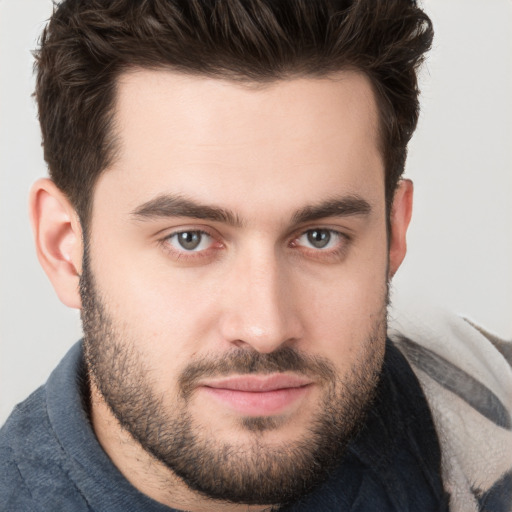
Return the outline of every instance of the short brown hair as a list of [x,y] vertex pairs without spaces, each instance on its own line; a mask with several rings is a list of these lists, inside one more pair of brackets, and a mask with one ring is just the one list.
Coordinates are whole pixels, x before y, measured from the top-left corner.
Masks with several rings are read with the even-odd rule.
[[354,69],[364,73],[369,79],[376,95],[380,118],[380,140],[386,171],[386,199],[389,207],[397,183],[404,169],[408,142],[416,126],[419,113],[417,69],[432,42],[433,32],[429,17],[410,0],[64,0],[56,9],[42,36],[40,47],[36,52],[37,83],[36,90],[45,156],[52,179],[71,201],[85,226],[89,217],[94,185],[98,177],[115,159],[115,135],[113,131],[113,117],[117,79],[122,72],[134,67],[154,69],[170,68],[184,73],[255,82],[264,82],[299,76],[327,76],[341,70]]

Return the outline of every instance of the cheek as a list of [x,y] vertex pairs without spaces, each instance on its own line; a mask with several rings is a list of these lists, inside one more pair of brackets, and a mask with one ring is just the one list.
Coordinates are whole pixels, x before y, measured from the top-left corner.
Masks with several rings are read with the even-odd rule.
[[355,276],[346,276],[342,279],[336,279],[334,275],[330,287],[321,287],[316,284],[303,289],[308,290],[307,297],[304,297],[304,305],[301,309],[307,314],[310,330],[320,330],[331,337],[338,335],[353,336],[359,332],[364,333],[373,325],[372,320],[379,319],[386,304],[387,290],[385,267],[380,275],[367,276],[363,279],[359,279]]
[[[97,288],[105,305],[117,328],[124,344],[133,346],[144,360],[146,367],[162,374],[172,375],[175,368],[183,366],[198,352],[211,329],[215,299],[211,284],[200,276],[195,276],[188,270],[182,271],[171,268],[162,258],[146,257],[144,253],[131,251],[125,247],[124,251],[119,251],[120,244],[115,248],[115,244],[104,244],[91,255],[91,265]],[[117,258],[113,259],[112,254],[118,254]]]
[[371,251],[359,254],[346,264],[334,269],[322,278],[312,278],[299,282],[294,294],[300,298],[300,308],[303,312],[306,329],[310,336],[316,340],[320,350],[333,360],[337,359],[342,365],[360,356],[359,350],[378,328],[384,329],[383,321],[385,320],[387,300],[387,250],[380,244]]

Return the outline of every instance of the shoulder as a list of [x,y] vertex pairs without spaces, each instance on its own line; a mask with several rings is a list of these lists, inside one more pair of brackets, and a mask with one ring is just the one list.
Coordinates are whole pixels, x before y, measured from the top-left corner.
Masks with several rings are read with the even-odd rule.
[[45,388],[41,387],[15,408],[0,431],[0,501],[0,510],[9,510],[10,512],[57,511],[71,510],[76,511],[89,510],[68,478],[67,458],[54,433],[47,413]]
[[394,308],[391,313],[389,336],[406,357],[417,376],[427,398],[434,420],[442,451],[443,479],[446,489],[451,495],[451,510],[464,512],[484,509],[491,511],[512,510],[509,506],[512,494],[512,369],[509,361],[510,345],[506,342],[497,340],[461,317],[439,309],[424,305],[412,307]]
[[[36,505],[25,477],[30,480],[30,474],[39,469],[33,465],[36,447],[47,443],[45,431],[44,398],[44,389],[40,388],[23,402],[17,405],[0,431],[0,459],[2,463],[0,467],[0,509],[12,511],[24,510],[31,511],[40,510]],[[30,468],[27,475],[25,468]]]
[[19,469],[12,451],[9,446],[0,445],[0,459],[2,462],[0,466],[0,510],[35,512],[39,510],[35,505],[34,501]]

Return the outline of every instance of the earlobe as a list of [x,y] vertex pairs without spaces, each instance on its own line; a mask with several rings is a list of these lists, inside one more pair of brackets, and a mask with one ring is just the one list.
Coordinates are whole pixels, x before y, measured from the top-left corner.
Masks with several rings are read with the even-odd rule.
[[401,180],[395,192],[392,207],[390,221],[389,263],[389,278],[392,278],[400,266],[405,256],[407,248],[406,239],[407,230],[412,216],[413,196],[413,183],[409,180]]
[[69,307],[79,309],[81,305],[79,290],[79,278],[81,271],[81,267],[83,247],[81,226],[76,212],[63,192],[50,179],[44,178],[37,181],[32,187],[30,195],[30,215],[38,258],[40,263],[51,282],[60,300]]

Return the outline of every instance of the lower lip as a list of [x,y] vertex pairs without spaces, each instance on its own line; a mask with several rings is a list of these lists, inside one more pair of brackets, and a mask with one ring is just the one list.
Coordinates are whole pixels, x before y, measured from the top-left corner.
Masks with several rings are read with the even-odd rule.
[[234,390],[222,388],[203,387],[202,389],[212,397],[238,413],[248,416],[269,416],[278,414],[283,412],[307,394],[311,386],[306,384],[306,386],[286,388],[262,392],[251,392]]

